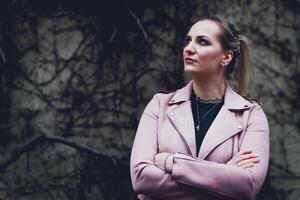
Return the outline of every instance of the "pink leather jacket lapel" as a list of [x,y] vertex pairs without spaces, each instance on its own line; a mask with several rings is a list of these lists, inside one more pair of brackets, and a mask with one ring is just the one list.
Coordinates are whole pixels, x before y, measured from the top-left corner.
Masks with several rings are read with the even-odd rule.
[[191,154],[196,157],[204,159],[214,148],[229,138],[242,131],[244,128],[237,118],[236,115],[237,112],[241,112],[251,108],[251,103],[246,100],[235,92],[232,89],[228,84],[225,92],[224,104],[219,113],[208,130],[204,139],[198,155],[196,153],[196,149],[194,127],[194,123],[191,108],[190,96],[191,96],[193,85],[193,81],[190,81],[186,86],[176,92],[168,104],[173,107],[168,114],[167,113],[168,118],[182,139]]

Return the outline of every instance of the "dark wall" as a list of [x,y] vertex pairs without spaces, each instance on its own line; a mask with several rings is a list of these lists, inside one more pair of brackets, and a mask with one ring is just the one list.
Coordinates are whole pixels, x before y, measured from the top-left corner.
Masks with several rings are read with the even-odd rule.
[[298,25],[300,21],[300,2],[295,0],[283,1],[278,0],[254,1],[107,1],[62,1],[12,0],[3,2],[1,7],[0,32],[0,159],[0,199],[135,199],[131,186],[129,175],[129,156],[139,118],[146,104],[157,90],[162,88],[172,90],[183,86],[186,80],[181,59],[182,44],[189,26],[199,18],[208,14],[219,14],[232,21],[236,24],[240,32],[246,35],[252,43],[253,55],[252,82],[250,86],[250,96],[261,99],[270,123],[272,145],[269,176],[258,199],[282,199],[293,200],[299,198],[299,145],[300,113],[299,98],[300,58],[299,53],[300,41]]

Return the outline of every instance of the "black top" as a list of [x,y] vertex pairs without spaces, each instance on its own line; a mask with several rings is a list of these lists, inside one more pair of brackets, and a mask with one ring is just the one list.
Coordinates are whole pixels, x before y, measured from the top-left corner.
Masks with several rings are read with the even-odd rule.
[[[191,104],[193,116],[195,127],[195,133],[196,143],[197,155],[198,155],[200,148],[200,147],[207,132],[207,131],[212,123],[219,112],[224,103],[224,97],[219,103],[201,102],[199,97],[196,97],[196,96],[193,90],[192,93],[190,100],[191,100]],[[197,128],[196,128],[198,124],[199,118],[200,120],[200,125],[198,131]],[[197,111],[197,106],[196,101],[198,104],[198,114]]]

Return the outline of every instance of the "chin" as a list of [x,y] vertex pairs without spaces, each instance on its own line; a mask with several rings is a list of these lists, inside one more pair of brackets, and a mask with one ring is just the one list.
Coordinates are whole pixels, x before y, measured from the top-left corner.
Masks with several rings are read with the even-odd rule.
[[205,70],[202,68],[197,67],[193,66],[187,66],[187,64],[184,68],[185,73],[191,77],[193,78],[198,77],[198,78],[204,76],[209,76],[209,72],[206,70]]
[[199,67],[198,67],[191,65],[185,65],[184,67],[184,71],[188,74],[200,73],[199,72],[201,73]]

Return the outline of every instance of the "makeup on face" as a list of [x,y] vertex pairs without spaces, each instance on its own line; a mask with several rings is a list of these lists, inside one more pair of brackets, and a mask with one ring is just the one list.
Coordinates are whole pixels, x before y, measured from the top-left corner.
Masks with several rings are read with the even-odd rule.
[[[195,39],[196,43],[202,46],[206,46],[211,44],[211,39],[208,37],[204,35],[197,35]],[[184,46],[186,46],[192,41],[192,37],[188,35],[187,34],[184,44]]]
[[194,24],[188,33],[185,39],[183,51],[183,59],[186,72],[196,74],[206,74],[219,73],[220,63],[222,59],[223,53],[222,47],[219,41],[218,37],[221,31],[219,27],[215,22],[209,21],[201,21]]

